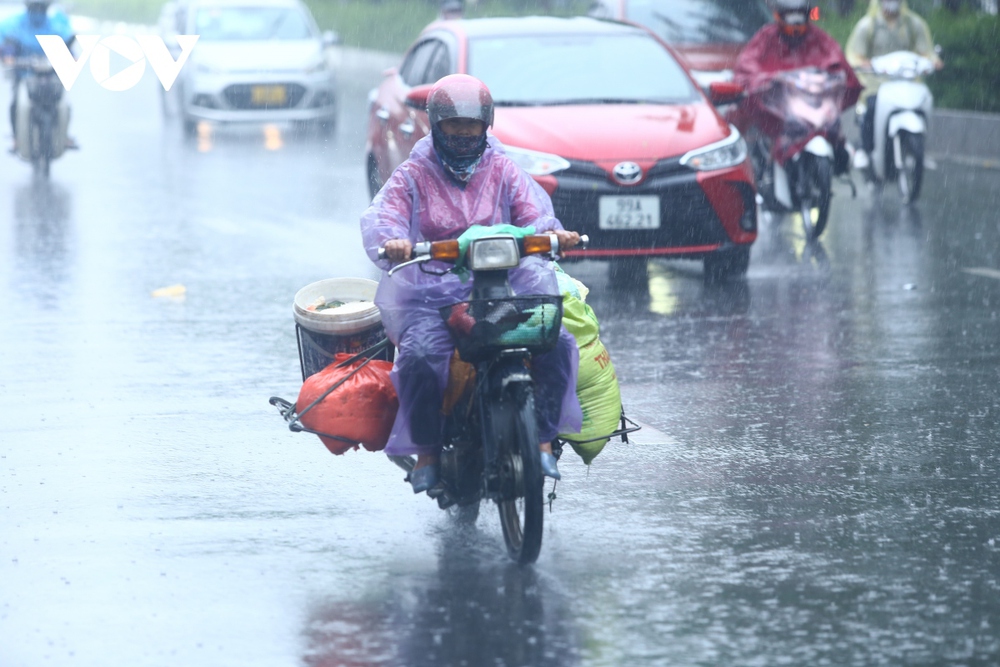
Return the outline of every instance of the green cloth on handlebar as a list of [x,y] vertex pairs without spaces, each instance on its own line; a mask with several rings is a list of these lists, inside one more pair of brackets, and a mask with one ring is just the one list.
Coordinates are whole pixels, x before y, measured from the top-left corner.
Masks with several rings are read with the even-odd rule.
[[467,282],[469,273],[465,265],[467,251],[472,242],[486,236],[509,235],[517,239],[535,234],[535,226],[521,227],[509,224],[502,224],[493,226],[472,225],[458,238],[459,246],[459,257],[455,264],[454,273],[458,275],[463,282]]

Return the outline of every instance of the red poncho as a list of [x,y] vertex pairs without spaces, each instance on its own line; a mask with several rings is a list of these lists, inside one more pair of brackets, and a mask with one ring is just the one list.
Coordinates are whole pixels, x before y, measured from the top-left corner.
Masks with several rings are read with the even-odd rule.
[[760,107],[758,94],[767,90],[775,73],[785,71],[813,67],[832,73],[843,72],[846,77],[846,92],[841,106],[842,110],[852,107],[857,102],[862,86],[837,42],[820,28],[812,25],[801,39],[792,41],[782,37],[779,24],[773,23],[762,28],[747,44],[739,55],[734,73],[734,81],[746,88],[747,96],[731,119],[743,133],[753,124],[773,139],[781,130],[781,119],[772,118]]

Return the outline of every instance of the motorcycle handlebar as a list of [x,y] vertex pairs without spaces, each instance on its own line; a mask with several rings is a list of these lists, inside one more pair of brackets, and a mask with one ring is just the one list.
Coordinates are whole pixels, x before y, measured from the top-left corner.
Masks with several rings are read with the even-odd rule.
[[[427,242],[417,243],[413,248],[410,255],[404,261],[428,256],[446,261],[453,261],[458,259],[458,241],[442,241],[433,243]],[[524,238],[529,239],[549,239],[551,244],[547,248],[543,242],[537,242],[534,247],[525,248],[524,239],[520,244],[525,254],[543,254],[552,251],[551,241],[555,241],[554,247],[558,250],[558,242],[554,240],[554,235],[535,235]],[[382,260],[389,259],[384,246],[377,249],[377,259]],[[585,249],[589,243],[589,235],[580,235],[580,247]]]
[[4,59],[4,64],[8,64],[9,67],[15,69],[24,69],[31,70],[37,73],[54,71],[54,69],[49,61],[45,57],[31,56],[21,56]]

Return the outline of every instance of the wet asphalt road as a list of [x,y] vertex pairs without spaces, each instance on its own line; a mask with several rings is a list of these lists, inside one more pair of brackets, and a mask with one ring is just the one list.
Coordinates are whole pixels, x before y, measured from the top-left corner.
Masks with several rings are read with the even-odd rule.
[[[1000,663],[1000,320],[1000,174],[944,163],[930,173],[924,202],[908,211],[890,193],[879,203],[841,191],[821,246],[810,250],[790,220],[764,220],[747,282],[707,288],[696,263],[654,265],[647,289],[611,290],[601,264],[570,268],[587,283],[623,387],[627,411],[651,427],[635,445],[610,445],[590,469],[567,457],[538,565],[522,569],[507,563],[495,514],[485,509],[474,529],[458,528],[428,500],[412,496],[399,471],[379,455],[357,452],[335,459],[311,436],[290,434],[266,400],[274,394],[295,398],[299,379],[290,300],[300,286],[330,276],[375,276],[360,250],[357,220],[367,201],[361,165],[364,93],[375,65],[345,76],[344,114],[334,139],[297,139],[279,128],[219,132],[185,144],[176,126],[161,119],[155,78],[126,93],[107,93],[83,74],[73,91],[74,131],[84,149],[54,163],[51,184],[33,184],[27,164],[0,158],[0,665],[990,665]],[[184,284],[184,298],[152,298],[153,289]]]

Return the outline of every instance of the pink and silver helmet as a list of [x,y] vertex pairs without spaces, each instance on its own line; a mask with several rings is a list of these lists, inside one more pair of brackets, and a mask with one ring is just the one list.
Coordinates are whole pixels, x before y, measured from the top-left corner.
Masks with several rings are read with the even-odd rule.
[[428,97],[427,110],[432,129],[441,121],[456,118],[476,119],[484,123],[484,129],[492,126],[494,118],[493,100],[490,92],[486,85],[476,78],[465,74],[453,74],[442,78],[434,84]]

